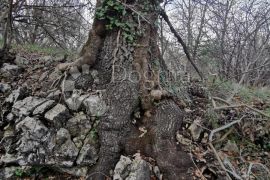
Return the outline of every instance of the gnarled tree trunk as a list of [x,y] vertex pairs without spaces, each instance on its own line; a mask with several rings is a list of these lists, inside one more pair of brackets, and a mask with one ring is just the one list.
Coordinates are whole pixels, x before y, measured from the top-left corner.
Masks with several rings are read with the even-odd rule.
[[[178,129],[180,128],[183,117],[183,111],[176,105],[172,99],[166,97],[159,81],[159,76],[158,72],[161,70],[166,72],[166,68],[160,57],[159,47],[157,43],[158,37],[156,23],[158,16],[157,9],[159,2],[155,0],[138,0],[134,1],[127,1],[128,4],[121,3],[126,8],[127,14],[122,17],[122,21],[134,24],[132,31],[142,31],[142,35],[137,35],[134,42],[128,42],[124,35],[125,31],[121,28],[114,28],[110,31],[105,28],[109,21],[103,20],[95,19],[92,29],[89,34],[89,38],[82,51],[80,59],[71,65],[79,65],[88,64],[98,71],[100,82],[96,88],[104,90],[103,97],[108,107],[106,114],[100,118],[98,129],[100,147],[99,156],[99,160],[89,173],[89,179],[105,179],[104,175],[109,175],[109,171],[113,169],[121,154],[132,155],[139,151],[144,155],[149,156],[155,159],[166,179],[189,179],[188,170],[193,165],[188,155],[182,151],[176,144],[175,136]],[[139,137],[141,132],[138,129],[138,125],[134,125],[132,121],[135,117],[133,116],[138,110],[141,116],[137,119],[137,123],[146,128],[147,132],[143,137]],[[97,8],[102,7],[102,3],[98,1]],[[148,11],[144,9],[146,4],[150,7]],[[158,101],[158,105],[153,104]],[[110,16],[114,16],[113,12]]]

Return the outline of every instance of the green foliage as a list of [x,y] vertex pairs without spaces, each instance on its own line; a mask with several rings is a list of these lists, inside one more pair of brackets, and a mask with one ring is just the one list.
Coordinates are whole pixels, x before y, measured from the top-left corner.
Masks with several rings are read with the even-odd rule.
[[101,20],[105,20],[111,17],[109,16],[113,14],[116,16],[124,16],[126,12],[124,6],[119,2],[115,0],[106,0],[103,5],[103,6],[98,8],[96,13],[96,17]]
[[[240,86],[236,95],[234,96],[238,96],[242,102],[243,101],[245,103],[252,103],[253,100],[257,100],[266,101],[270,98],[270,89],[266,87],[251,87],[243,85],[240,85]],[[235,88],[238,84],[231,81],[223,81],[219,79],[216,79],[214,83],[210,84],[209,90],[213,92],[213,94],[218,94],[228,96],[233,92]]]
[[270,98],[270,89],[266,88],[267,87],[262,88],[258,87],[253,87],[241,86],[239,89],[238,95],[244,102],[248,102],[247,103],[257,99],[257,100],[266,101]]
[[[12,51],[23,53],[39,54],[44,55],[53,55],[51,56],[57,55],[66,54],[70,56],[74,54],[73,53],[67,50],[64,50],[56,47],[52,47],[44,46],[36,44],[12,44]],[[0,38],[0,48],[2,47],[3,43],[3,39]]]
[[209,83],[210,82],[209,86],[209,90],[216,91],[221,91],[221,93],[222,95],[224,91],[225,95],[227,92],[232,92],[234,88],[234,83],[230,81],[224,81],[218,78],[214,77],[212,77],[217,79],[214,80],[211,78],[208,79]]
[[270,143],[269,141],[266,145],[265,143],[263,148],[269,152],[270,150]]
[[90,131],[88,135],[89,135],[91,139],[95,142],[98,142],[98,132],[97,127],[100,121],[99,118],[100,120],[100,116],[96,116],[95,119],[95,123],[94,121],[93,127]]
[[4,43],[3,39],[1,37],[0,39],[0,48],[2,48]]
[[21,169],[16,169],[14,173],[16,177],[23,177],[24,173],[25,172]]
[[23,178],[24,177],[30,177],[45,174],[48,172],[51,172],[50,169],[46,168],[48,167],[38,166],[32,166],[31,168],[27,169],[25,169],[19,168],[15,170],[14,175],[17,177]]
[[21,45],[12,45],[12,47],[15,51],[20,52],[34,53],[48,55],[52,55],[67,54],[71,54],[71,52],[61,49],[54,47],[49,47],[43,46],[36,44],[25,44]]
[[[136,37],[140,35],[142,33],[141,32],[136,30],[135,27],[136,25],[133,23],[128,21],[124,18],[127,13],[126,9],[123,4],[115,0],[105,0],[102,7],[99,7],[96,12],[96,15],[97,19],[106,21],[106,28],[107,30],[120,29],[123,31],[123,36],[126,41],[131,44],[135,41]],[[134,15],[136,14],[132,13],[130,14]]]
[[207,109],[206,114],[206,119],[209,121],[207,121],[212,128],[214,129],[220,127],[219,120],[219,116],[212,108],[208,108],[210,109]]
[[96,128],[94,128],[90,131],[90,135],[91,139],[92,139],[96,142],[98,139],[98,133]]
[[269,115],[270,115],[270,107],[269,107],[264,110],[264,112]]

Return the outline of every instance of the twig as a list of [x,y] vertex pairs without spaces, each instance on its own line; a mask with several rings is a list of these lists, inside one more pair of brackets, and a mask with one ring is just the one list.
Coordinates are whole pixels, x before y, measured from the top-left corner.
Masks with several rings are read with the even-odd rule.
[[230,128],[228,132],[227,132],[219,139],[215,141],[212,142],[214,143],[218,143],[224,140],[225,140],[225,139],[228,135],[232,133],[233,129],[234,128]]
[[212,97],[213,99],[219,101],[228,105],[230,105],[230,103],[223,99],[218,97]]
[[212,98],[211,97],[212,104],[215,109],[217,107],[216,104],[215,100]]
[[63,75],[62,75],[55,80],[53,80],[55,81],[51,84],[50,89],[57,87],[57,86],[61,80],[63,76],[64,78],[64,75]]
[[219,110],[228,109],[232,108],[245,107],[266,117],[270,118],[270,115],[267,114],[263,112],[258,109],[254,108],[249,105],[245,104],[240,104],[232,105],[227,101],[221,98],[217,97],[211,97],[214,99],[224,103],[228,105],[229,106],[226,106],[214,107],[214,110]]
[[[234,125],[235,124],[240,123],[245,116],[243,116],[238,120],[236,120],[230,123],[216,129],[212,130],[209,136],[209,145],[210,147],[213,151],[217,159],[221,166],[226,172],[227,177],[230,179],[232,178],[228,177],[228,173],[232,174],[235,178],[240,179],[242,179],[239,175],[234,172],[230,171],[225,167],[218,154],[212,143],[215,143],[223,141],[231,132],[233,129],[232,127],[228,132],[223,135],[221,139],[220,139],[215,142],[213,142],[213,138],[214,134],[218,132],[228,128]],[[241,107],[246,107],[256,112],[269,118],[270,118],[270,116],[257,109],[250,106],[246,104],[231,105],[229,102],[221,98],[217,97],[212,97],[212,99],[216,100],[223,103],[227,105],[227,106],[214,107],[214,110],[218,110],[234,108]],[[253,164],[251,163],[248,170],[247,174],[247,178],[249,178]],[[266,171],[270,174],[270,172],[264,165],[260,164]]]
[[257,113],[269,118],[270,118],[270,115],[266,114],[263,112],[257,109],[245,104],[245,106],[251,110],[255,111],[253,112],[257,112]]
[[212,143],[209,143],[210,148],[212,149],[215,155],[218,160],[218,161],[223,169],[226,173],[227,178],[230,180],[232,180],[229,174],[227,173],[229,173],[235,177],[237,179],[242,180],[242,178],[237,174],[233,171],[228,170],[224,165],[217,152]]
[[218,132],[228,128],[234,125],[235,124],[240,123],[245,116],[243,116],[238,120],[236,120],[230,123],[224,125],[216,129],[212,130],[209,136],[209,142],[212,142],[213,140],[213,135]]

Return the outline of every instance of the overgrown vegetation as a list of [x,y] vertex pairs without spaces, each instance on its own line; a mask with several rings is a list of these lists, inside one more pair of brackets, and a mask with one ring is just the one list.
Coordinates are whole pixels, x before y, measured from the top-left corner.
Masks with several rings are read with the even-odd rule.
[[[130,22],[129,22],[124,18],[127,13],[127,11],[124,5],[120,2],[113,0],[107,0],[103,3],[102,7],[100,7],[97,9],[96,16],[99,20],[104,20],[108,22],[106,25],[106,29],[108,30],[112,30],[116,28],[120,29],[123,31],[123,35],[126,40],[130,43],[133,43],[135,39],[137,34],[136,35],[134,24],[133,24]],[[112,10],[113,8],[113,12]]]
[[4,42],[2,38],[0,38],[0,48],[2,48]]
[[[13,43],[11,46],[11,50],[17,52],[29,54],[35,54],[46,55],[50,55],[52,56],[65,54],[71,56],[69,55],[75,54],[71,52],[73,51],[65,50],[63,49],[58,47],[54,47],[44,46],[36,43],[32,44],[27,43],[25,44],[17,44]],[[1,37],[0,39],[0,46],[1,48],[3,44],[3,40]]]
[[16,171],[14,173],[16,177],[21,178],[32,177],[39,178],[37,177],[47,178],[47,175],[45,174],[49,174],[48,173],[53,171],[53,170],[47,167],[37,166],[31,166],[33,167],[25,168],[20,168],[16,169]]
[[23,52],[34,53],[48,55],[53,55],[66,54],[71,55],[72,53],[70,51],[61,49],[62,48],[53,47],[49,47],[43,46],[36,44],[32,44],[16,45],[15,44],[11,47],[17,52]]
[[[144,20],[145,22],[144,15],[144,11],[148,11],[154,8],[156,8],[155,7],[147,2],[145,2],[142,6],[142,11],[140,12],[136,12],[127,4],[123,4],[125,3],[115,0],[105,0],[102,6],[98,8],[97,7],[96,17],[100,20],[105,20],[107,24],[106,25],[106,29],[109,30],[119,29],[122,30],[124,39],[131,44],[134,43],[135,39],[143,33],[143,30],[140,25]],[[132,14],[133,18],[131,19],[126,18],[127,13]]]
[[234,96],[240,101],[244,103],[252,103],[252,101],[265,101],[263,102],[269,101],[270,95],[270,88],[268,87],[256,87],[252,86],[242,85],[239,86],[239,84],[229,80],[222,80],[218,78],[213,81],[214,80],[208,80],[210,81],[209,86],[209,90],[215,94],[219,94],[223,96],[229,96],[233,93],[235,88],[238,86],[238,90],[236,94]]

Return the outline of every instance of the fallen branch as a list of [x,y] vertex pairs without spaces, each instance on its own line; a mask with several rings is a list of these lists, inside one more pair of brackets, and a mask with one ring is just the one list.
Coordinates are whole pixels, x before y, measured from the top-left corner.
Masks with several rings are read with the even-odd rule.
[[235,105],[222,106],[216,107],[215,106],[214,110],[224,110],[228,109],[239,108],[244,106],[244,104],[237,104]]
[[216,100],[225,104],[230,105],[230,103],[223,99],[218,97],[212,97],[212,99]]
[[220,139],[213,141],[213,143],[218,143],[224,141],[228,136],[229,135],[232,133],[233,129],[234,128],[230,128],[229,131],[224,134]]
[[218,132],[228,128],[234,125],[235,124],[240,123],[245,116],[243,116],[238,120],[236,120],[230,123],[224,125],[216,129],[212,130],[209,136],[209,142],[212,142],[213,140],[213,135]]
[[229,170],[227,169],[226,168],[223,163],[218,154],[212,143],[209,143],[210,148],[211,148],[215,155],[221,167],[225,172],[228,179],[231,180],[232,180],[229,174],[228,173]]
[[233,105],[225,106],[215,107],[214,110],[219,110],[230,109],[242,107],[245,107],[255,112],[264,116],[268,118],[270,118],[270,115],[267,114],[255,108],[254,108],[249,105],[245,104],[239,104],[237,105]]
[[218,132],[228,128],[232,126],[237,123],[240,123],[245,116],[242,117],[238,120],[236,120],[230,123],[213,130],[211,132],[209,136],[209,145],[210,147],[213,151],[219,163],[222,168],[226,173],[227,178],[230,180],[231,180],[231,178],[229,174],[227,173],[229,173],[235,177],[237,179],[242,179],[239,175],[234,172],[227,169],[224,165],[215,148],[212,143],[213,142],[213,138],[214,134]]
[[166,13],[163,9],[161,9],[160,14],[164,20],[165,20],[169,27],[171,31],[174,35],[180,44],[182,45],[184,52],[185,53],[188,60],[194,68],[202,80],[204,80],[203,74],[201,72],[198,68],[195,63],[192,59],[189,52],[188,48],[181,37],[177,32],[171,23],[169,19],[167,14]]
[[[215,148],[213,145],[213,143],[221,142],[222,141],[232,132],[233,128],[231,128],[230,127],[238,123],[240,123],[245,116],[243,116],[238,120],[236,120],[211,131],[209,137],[209,145],[210,147],[213,151],[220,165],[225,172],[228,179],[232,179],[231,178],[228,173],[229,173],[235,177],[237,179],[241,179],[243,178],[236,173],[236,172],[228,170],[224,165]],[[246,104],[239,104],[233,105],[231,104],[227,101],[221,98],[217,97],[211,97],[212,100],[214,101],[214,100],[218,101],[227,105],[228,106],[224,106],[216,107],[215,101],[213,104],[214,108],[212,109],[217,110],[230,109],[232,108],[245,107],[266,117],[270,118],[270,116],[261,111]],[[214,134],[220,131],[227,129],[228,128],[229,128],[231,129],[228,132],[223,135],[221,139],[214,141],[213,142],[213,138]],[[251,163],[248,170],[247,175],[249,179],[249,177],[253,164]],[[270,174],[269,170],[263,165],[261,166]]]

